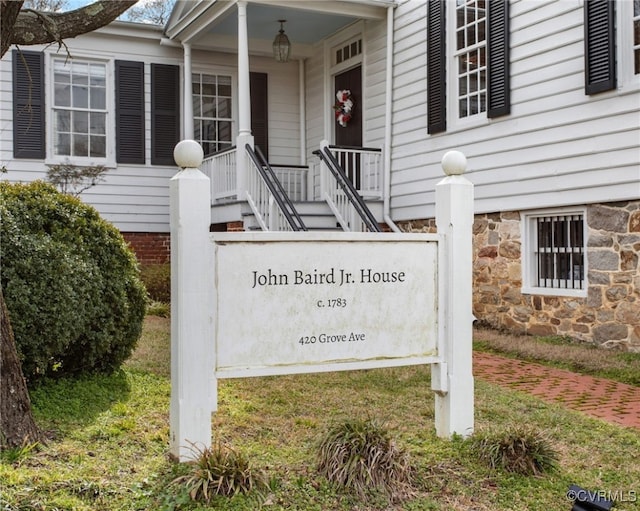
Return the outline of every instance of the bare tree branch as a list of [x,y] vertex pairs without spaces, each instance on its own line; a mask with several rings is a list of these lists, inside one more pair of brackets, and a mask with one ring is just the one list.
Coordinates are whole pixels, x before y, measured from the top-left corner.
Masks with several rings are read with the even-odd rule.
[[15,2],[8,0],[0,0],[0,22],[3,33],[2,40],[1,57],[7,51],[11,44],[24,45],[44,44],[54,42],[61,44],[64,39],[72,38],[85,33],[93,31],[110,23],[132,6],[136,4],[137,0],[99,0],[87,6],[71,11],[60,13],[51,13],[22,9],[17,15],[13,24],[9,24],[14,13],[16,3],[22,7],[22,1]]

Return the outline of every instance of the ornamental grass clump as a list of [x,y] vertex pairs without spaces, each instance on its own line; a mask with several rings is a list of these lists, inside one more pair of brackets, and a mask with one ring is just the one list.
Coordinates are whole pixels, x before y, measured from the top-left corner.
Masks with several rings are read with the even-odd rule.
[[412,471],[407,453],[397,447],[388,430],[373,419],[345,421],[331,427],[321,439],[318,451],[318,472],[332,483],[363,496],[369,489],[384,490],[394,500],[410,494]]
[[224,496],[229,497],[239,494],[246,494],[254,490],[259,492],[267,487],[266,476],[262,471],[253,468],[247,456],[220,441],[216,440],[211,447],[201,447],[191,444],[190,448],[194,455],[193,461],[190,462],[191,468],[190,472],[173,480],[174,485],[184,485],[192,500],[209,503],[214,496]]
[[541,432],[527,426],[517,425],[504,430],[476,433],[470,438],[472,451],[485,463],[491,468],[526,476],[537,476],[556,469],[558,462],[558,454],[547,437]]

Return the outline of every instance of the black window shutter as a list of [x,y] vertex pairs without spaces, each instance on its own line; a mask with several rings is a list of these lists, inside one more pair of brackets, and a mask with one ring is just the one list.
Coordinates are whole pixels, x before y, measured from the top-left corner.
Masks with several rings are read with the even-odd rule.
[[144,63],[140,62],[115,60],[116,97],[116,162],[121,163],[145,163],[145,128],[144,87]]
[[12,54],[13,78],[13,146],[14,158],[23,158],[44,159],[46,154],[45,137],[45,102],[44,79],[44,56],[43,52],[13,50]]
[[251,129],[255,144],[259,147],[266,158],[268,159],[268,127],[267,88],[268,75],[264,73],[251,72],[250,75],[251,116]]
[[611,0],[586,0],[584,4],[585,21],[585,93],[588,95],[610,90],[616,88],[615,34],[615,2]]
[[510,74],[509,51],[509,0],[491,0],[487,3],[488,7],[487,17],[488,31],[487,47],[488,61],[488,106],[487,117],[492,118],[510,114]]
[[173,154],[174,147],[178,143],[180,135],[180,76],[179,67],[174,65],[151,64],[151,121],[152,125],[151,144],[151,163],[159,165],[175,165]]
[[434,134],[446,131],[446,19],[445,13],[446,9],[446,0],[428,0],[427,5],[427,110],[428,134]]

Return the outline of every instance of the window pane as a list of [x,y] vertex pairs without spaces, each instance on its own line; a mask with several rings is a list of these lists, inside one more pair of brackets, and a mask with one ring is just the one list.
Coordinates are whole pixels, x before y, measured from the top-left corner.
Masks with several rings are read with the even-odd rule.
[[198,141],[201,141],[201,122],[203,121],[198,120],[194,120],[194,139]]
[[90,88],[90,108],[93,109],[104,110],[106,107],[106,89],[102,88]]
[[70,67],[64,65],[64,61],[58,60],[54,60],[54,81],[60,83],[70,83],[71,79],[70,78]]
[[475,45],[477,41],[476,38],[475,29],[475,25],[472,25],[468,26],[466,31],[467,35],[467,46]]
[[203,142],[202,145],[203,151],[206,157],[206,155],[208,155],[212,154],[216,152],[216,145],[215,143],[207,142]]
[[207,75],[202,75],[202,88],[201,93],[208,95],[215,95],[215,76]]
[[71,102],[70,87],[67,85],[63,85],[55,84],[54,89],[54,102],[56,106],[70,106]]
[[72,65],[72,83],[75,85],[88,85],[88,80],[89,66],[87,63],[83,63],[74,62]]
[[84,135],[75,134],[73,135],[72,156],[88,156],[88,136]]
[[232,111],[231,113],[232,106],[232,102],[230,98],[224,98],[218,100],[217,107],[218,114],[216,115],[220,118],[227,118],[227,119],[232,117]]
[[215,125],[215,121],[211,120],[203,120],[202,127],[202,137],[203,141],[216,141]]
[[90,156],[95,157],[106,157],[106,137],[102,136],[91,136],[90,141]]
[[95,134],[102,135],[106,135],[106,114],[93,112],[90,115],[90,133]]
[[72,122],[73,132],[78,133],[88,133],[88,112],[76,112],[78,111],[72,113]]
[[72,86],[72,95],[73,99],[72,102],[72,106],[78,108],[88,108],[88,88],[83,86]]
[[106,66],[102,64],[91,64],[90,69],[90,85],[102,87],[106,86]]
[[218,76],[218,95],[223,96],[232,97],[231,81],[231,77],[227,76]]
[[464,76],[459,78],[459,95],[461,96],[466,95],[468,91],[467,86],[467,80],[466,76]]
[[231,134],[231,122],[227,121],[219,121],[218,126],[218,140],[223,141],[232,141]]
[[60,132],[69,132],[71,124],[70,119],[70,111],[55,111],[55,129]]
[[459,101],[459,107],[460,117],[466,117],[468,114],[467,102],[466,98],[461,98]]
[[199,117],[202,115],[201,113],[200,96],[194,94],[192,101],[193,103],[193,114],[195,117]]
[[215,105],[216,105],[215,97],[211,96],[202,96],[202,117],[215,117],[216,111]]
[[71,136],[68,134],[58,134],[56,138],[55,151],[55,155],[70,155],[70,144]]

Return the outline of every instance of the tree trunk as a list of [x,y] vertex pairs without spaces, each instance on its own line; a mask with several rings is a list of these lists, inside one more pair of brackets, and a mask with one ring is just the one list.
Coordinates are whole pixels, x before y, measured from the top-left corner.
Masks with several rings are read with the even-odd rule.
[[0,0],[0,44],[1,50],[0,57],[4,55],[12,43],[11,38],[16,20],[22,7],[24,0],[17,1],[9,0]]
[[93,31],[106,25],[114,20],[137,2],[137,0],[99,0],[87,6],[71,11],[59,13],[48,13],[24,9],[20,13],[15,12],[16,8],[20,11],[23,1],[0,0],[0,20],[2,32],[1,58],[9,48],[11,44],[24,45],[32,45],[56,42],[62,45],[64,39],[73,37]]
[[32,413],[30,400],[17,351],[8,313],[1,288],[0,289],[0,449],[20,447],[26,443],[43,442],[44,436],[35,423]]

